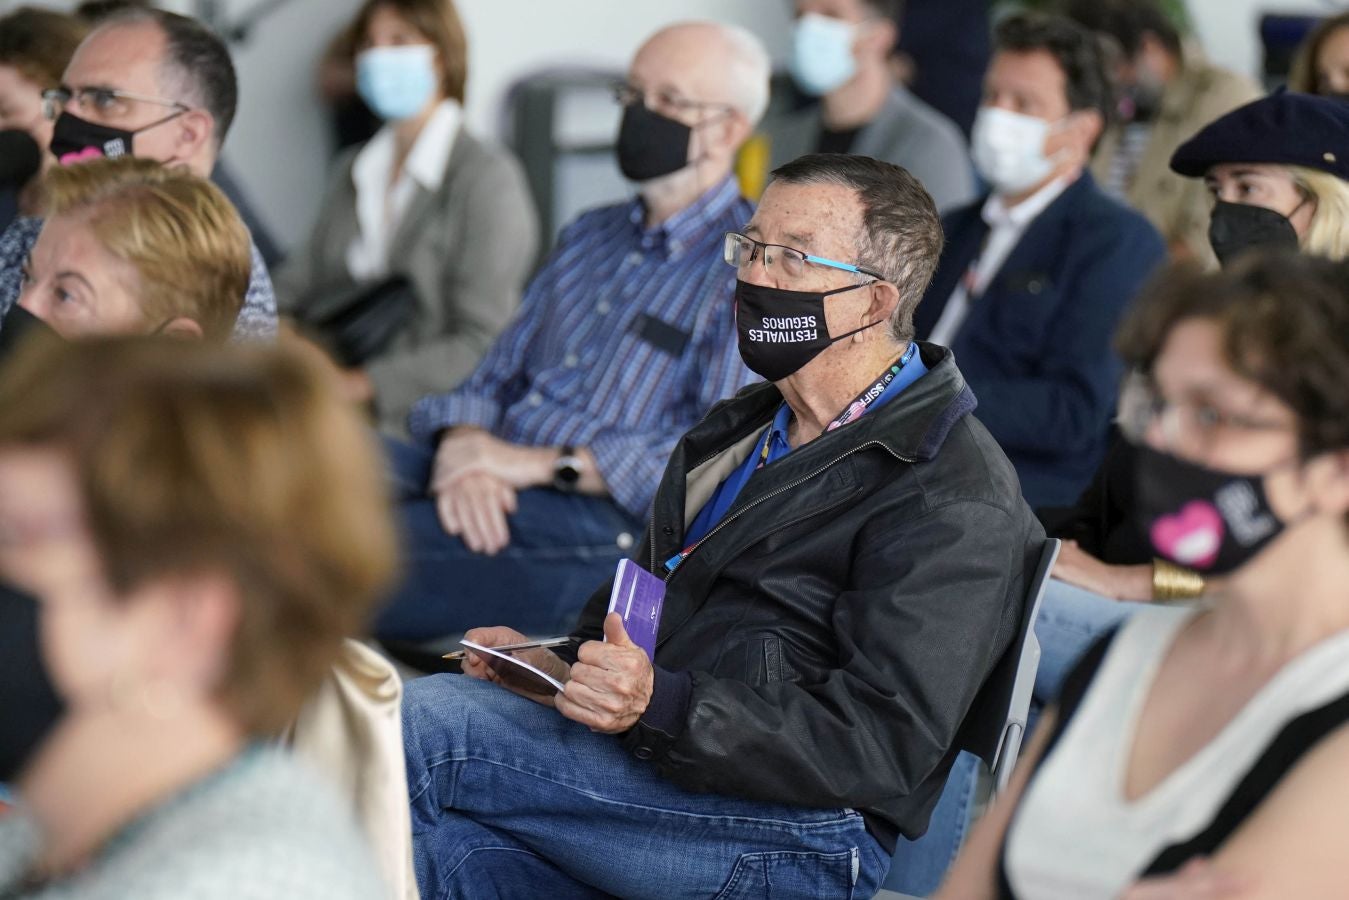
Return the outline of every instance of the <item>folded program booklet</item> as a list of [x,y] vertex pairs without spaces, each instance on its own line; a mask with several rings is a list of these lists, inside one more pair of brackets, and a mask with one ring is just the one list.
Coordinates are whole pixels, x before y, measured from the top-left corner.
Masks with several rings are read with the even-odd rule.
[[653,659],[665,592],[665,583],[633,561],[625,559],[619,562],[614,581],[608,611],[620,613],[630,639],[645,651],[649,659]]
[[561,682],[514,654],[522,652],[519,648],[513,650],[492,648],[466,639],[461,639],[461,644],[482,655],[485,661],[502,680],[542,694],[550,694],[562,691],[564,686]]
[[[645,651],[649,659],[653,659],[665,591],[665,582],[626,558],[618,563],[608,611],[620,613],[630,639]],[[460,643],[483,657],[501,679],[537,693],[552,694],[563,690],[564,684],[517,655],[537,648],[557,646],[569,642],[563,637],[491,648],[463,638]],[[462,654],[447,654],[446,658],[458,657]]]

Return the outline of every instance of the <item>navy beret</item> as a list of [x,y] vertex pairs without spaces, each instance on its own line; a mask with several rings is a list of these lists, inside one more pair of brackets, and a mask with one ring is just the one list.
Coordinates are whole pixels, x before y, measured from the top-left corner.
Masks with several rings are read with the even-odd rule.
[[1211,122],[1176,150],[1170,161],[1171,169],[1182,176],[1201,177],[1214,165],[1224,163],[1265,163],[1295,165],[1324,171],[1349,181],[1349,100],[1292,92],[1281,90],[1249,103]]

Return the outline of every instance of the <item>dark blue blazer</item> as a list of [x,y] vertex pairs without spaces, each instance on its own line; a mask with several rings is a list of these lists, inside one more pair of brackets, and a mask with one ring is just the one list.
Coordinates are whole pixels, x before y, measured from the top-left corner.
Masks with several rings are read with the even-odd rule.
[[[1110,344],[1118,322],[1143,283],[1165,258],[1166,248],[1158,232],[1139,214],[1106,195],[1085,172],[1032,222],[982,296],[972,299],[969,314],[952,344],[958,366],[979,399],[977,414],[1016,467],[1026,499],[1033,507],[1073,505],[1101,462],[1123,367]],[[979,254],[988,228],[982,217],[983,200],[950,212],[943,221],[947,241],[937,272],[914,316],[918,339],[927,339],[960,279]]]

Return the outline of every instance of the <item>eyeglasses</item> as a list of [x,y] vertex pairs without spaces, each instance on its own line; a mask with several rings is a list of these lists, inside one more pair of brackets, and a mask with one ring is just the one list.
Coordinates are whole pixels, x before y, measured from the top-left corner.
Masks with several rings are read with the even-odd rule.
[[666,89],[650,92],[626,82],[618,82],[613,87],[613,95],[616,102],[623,107],[641,103],[649,109],[682,112],[697,111],[710,109],[728,112],[734,109],[732,105],[724,103],[690,100],[670,89]]
[[1117,421],[1123,436],[1136,443],[1142,442],[1147,431],[1154,421],[1160,424],[1162,436],[1168,447],[1176,447],[1181,440],[1188,439],[1198,448],[1211,447],[1221,433],[1233,431],[1292,431],[1295,427],[1292,423],[1228,412],[1208,403],[1174,402],[1165,399],[1148,376],[1136,372],[1129,375],[1121,391]]
[[43,113],[50,120],[55,120],[73,102],[80,112],[92,110],[105,118],[116,118],[130,112],[132,102],[147,103],[174,110],[174,115],[189,111],[190,107],[178,101],[137,94],[106,87],[89,87],[72,90],[63,87],[42,91]]
[[731,232],[726,234],[724,248],[724,261],[741,273],[746,272],[762,250],[762,258],[765,269],[778,266],[789,279],[803,276],[809,266],[820,266],[869,276],[882,281],[887,280],[885,276],[877,272],[854,265],[807,254],[802,251],[781,245],[760,242],[739,233]]

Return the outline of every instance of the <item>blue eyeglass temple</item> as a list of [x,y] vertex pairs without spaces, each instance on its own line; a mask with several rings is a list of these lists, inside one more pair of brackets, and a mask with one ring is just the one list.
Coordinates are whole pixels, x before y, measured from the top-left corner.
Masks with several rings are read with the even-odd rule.
[[[879,274],[854,265],[825,258],[802,253],[803,258],[808,262],[815,264],[834,268],[853,273],[868,275],[883,280],[883,276]],[[751,261],[760,247],[775,246],[779,245],[770,245],[736,233],[728,234],[728,238],[738,244],[743,241],[751,244]]]

